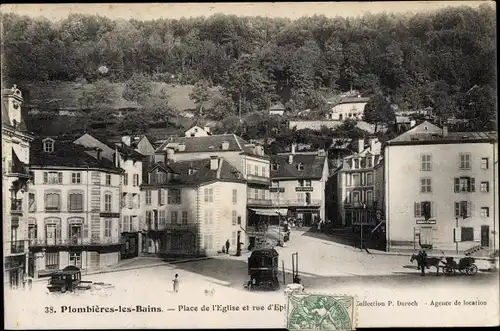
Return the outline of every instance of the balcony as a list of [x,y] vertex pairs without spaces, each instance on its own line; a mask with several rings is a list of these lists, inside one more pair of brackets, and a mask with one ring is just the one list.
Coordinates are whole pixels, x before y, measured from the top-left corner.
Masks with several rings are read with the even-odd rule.
[[266,185],[269,185],[270,183],[270,178],[268,177],[261,176],[257,175],[247,174],[247,181],[251,183]]
[[322,201],[318,199],[313,199],[309,201],[301,200],[295,200],[287,199],[289,200],[285,200],[273,201],[273,205],[281,207],[320,207]]
[[18,214],[22,214],[23,212],[22,203],[22,199],[15,199],[11,200],[11,213]]
[[24,253],[25,251],[24,245],[24,241],[15,241],[11,242],[11,254],[17,254]]
[[68,246],[105,246],[118,245],[124,242],[121,237],[109,237],[97,238],[82,238],[60,239],[29,239],[29,246],[31,247]]
[[272,204],[272,200],[268,199],[258,199],[248,198],[247,201],[247,205],[250,206],[271,206]]

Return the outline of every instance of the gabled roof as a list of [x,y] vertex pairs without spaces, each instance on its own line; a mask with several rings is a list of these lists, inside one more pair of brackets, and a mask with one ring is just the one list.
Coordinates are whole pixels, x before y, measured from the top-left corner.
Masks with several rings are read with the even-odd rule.
[[271,106],[269,110],[271,111],[276,110],[285,110],[285,106],[280,102],[277,103],[272,106]]
[[[326,157],[326,156],[309,155],[301,154],[294,154],[292,164],[289,164],[289,155],[275,155],[271,156],[271,169],[270,173],[271,179],[278,179],[282,178],[293,179],[295,178],[300,179],[320,179],[323,174],[323,169]],[[273,170],[273,166],[276,162],[279,166],[278,170]],[[303,166],[303,170],[299,171],[298,166],[301,162]]]
[[138,160],[142,160],[146,157],[144,155],[138,152],[132,148],[127,146],[123,144],[118,145],[108,140],[107,137],[101,136],[99,135],[86,133],[85,135],[89,135],[103,144],[114,150],[116,149],[123,156]]
[[[223,134],[221,135],[216,135],[201,137],[179,137],[175,138],[171,141],[165,141],[156,151],[156,153],[161,153],[165,152],[168,144],[171,143],[181,143],[185,145],[185,151],[176,151],[176,153],[185,153],[208,152],[233,151],[244,151],[244,146],[247,142],[234,134]],[[229,144],[227,151],[222,149],[222,143],[227,141]]]
[[114,166],[112,162],[104,158],[99,160],[86,153],[86,147],[71,142],[54,140],[54,152],[45,152],[44,153],[42,139],[38,138],[30,143],[30,166],[49,167],[56,167],[85,168],[98,168],[116,172],[121,172],[121,169]]

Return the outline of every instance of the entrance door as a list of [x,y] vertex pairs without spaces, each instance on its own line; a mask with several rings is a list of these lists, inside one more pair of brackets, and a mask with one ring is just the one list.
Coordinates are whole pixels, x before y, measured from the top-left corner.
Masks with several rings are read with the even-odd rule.
[[56,225],[54,224],[48,224],[46,227],[46,237],[47,245],[55,245],[56,243]]
[[81,225],[77,225],[71,224],[70,227],[70,234],[69,232],[71,243],[73,244],[77,244],[80,242],[81,238],[82,230]]
[[481,226],[481,246],[484,247],[489,247],[489,226],[485,225],[483,226]]
[[311,213],[307,212],[306,211],[303,215],[304,219],[303,219],[305,227],[306,226],[311,226],[312,224],[312,217]]
[[421,227],[420,232],[420,246],[423,248],[432,249],[433,244],[432,241],[432,227]]

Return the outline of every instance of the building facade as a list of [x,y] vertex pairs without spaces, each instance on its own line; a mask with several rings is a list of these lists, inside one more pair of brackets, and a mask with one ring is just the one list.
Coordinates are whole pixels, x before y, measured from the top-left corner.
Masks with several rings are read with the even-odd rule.
[[379,161],[381,150],[381,144],[376,137],[368,138],[368,143],[365,147],[365,139],[359,139],[357,144],[358,148],[357,152],[344,158],[336,174],[337,178],[337,204],[339,211],[340,225],[343,227],[353,227],[354,230],[360,230],[361,225],[371,227],[377,226],[375,191],[375,172],[374,167]]
[[34,140],[31,146],[31,157],[33,184],[29,187],[27,230],[30,250],[29,273],[34,277],[44,276],[72,264],[82,269],[98,269],[115,264],[119,261],[122,241],[119,232],[119,223],[121,215],[120,202],[120,180],[122,171],[112,162],[102,157],[98,149],[90,150],[71,142],[60,141],[50,138]]
[[26,217],[28,202],[28,189],[31,178],[29,170],[30,144],[34,138],[27,130],[21,111],[23,100],[21,91],[15,85],[9,90],[2,90],[2,186],[3,232],[4,270],[4,287],[17,287],[21,285],[28,261],[27,222]]
[[198,126],[194,126],[186,131],[185,132],[185,137],[205,137],[211,135],[210,129],[211,128],[207,126],[203,128],[202,128]]
[[368,98],[357,96],[359,97],[349,97],[343,98],[334,104],[330,111],[326,116],[327,120],[333,120],[342,121],[349,118],[349,119],[362,120],[364,113],[364,109],[370,98]]
[[325,195],[326,184],[329,176],[328,159],[325,151],[321,150],[310,152],[297,152],[294,143],[290,153],[276,155],[271,157],[271,180],[270,193],[272,204],[280,215],[291,217],[302,220],[305,226],[311,226],[315,220],[325,219],[326,215],[325,210]]
[[144,227],[143,252],[164,256],[207,256],[214,255],[221,251],[228,240],[230,244],[229,253],[235,253],[237,249],[237,243],[243,245],[246,241],[244,233],[246,229],[246,182],[242,174],[224,158],[214,156],[210,158],[188,161],[168,162],[158,162],[152,165],[148,171],[149,175],[146,181],[142,186],[145,195],[146,220]]
[[446,127],[442,129],[428,122],[424,122],[388,142],[384,152],[385,202],[387,230],[387,246],[388,250],[425,248],[434,250],[452,251],[456,253],[471,253],[477,251],[490,252],[498,248],[498,177],[497,134],[488,132],[465,133],[449,132]]

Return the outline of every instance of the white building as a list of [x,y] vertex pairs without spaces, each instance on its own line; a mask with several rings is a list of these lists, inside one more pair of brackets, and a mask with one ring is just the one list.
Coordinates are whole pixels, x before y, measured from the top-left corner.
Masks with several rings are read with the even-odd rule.
[[198,126],[194,126],[186,131],[185,132],[185,137],[205,137],[211,135],[210,131],[210,127],[206,126],[207,127],[202,128]]
[[145,193],[146,223],[145,222],[144,253],[151,253],[166,256],[206,256],[214,255],[221,251],[228,239],[230,244],[229,252],[235,254],[238,241],[243,245],[245,241],[247,192],[244,176],[238,170],[222,157],[213,156],[212,158],[174,162],[167,160],[167,164],[161,161],[150,166],[148,180],[142,186]]
[[35,277],[52,273],[69,265],[74,265],[84,269],[97,269],[116,264],[119,260],[122,243],[119,231],[120,211],[120,184],[121,170],[110,161],[102,157],[98,149],[88,149],[73,143],[46,138],[34,140],[31,146],[31,168],[34,182],[29,188],[28,211],[28,235],[31,256],[29,268]]
[[370,98],[368,98],[357,96],[359,97],[350,97],[342,98],[334,103],[331,103],[332,107],[329,113],[327,113],[326,118],[328,120],[333,120],[342,121],[348,118],[358,120],[362,120],[364,113],[364,109]]
[[103,158],[111,162],[115,162],[117,166],[123,170],[122,176],[120,182],[120,195],[121,217],[119,225],[121,235],[125,243],[121,258],[129,258],[138,256],[142,242],[139,233],[141,225],[144,221],[145,211],[143,203],[144,199],[140,187],[143,182],[143,167],[147,157],[136,151],[125,144],[120,146],[110,143],[102,137],[95,137],[89,134],[85,134],[73,142],[86,147],[99,148]]
[[279,102],[270,107],[268,113],[269,111],[269,115],[272,115],[283,116],[285,112],[285,108],[283,104]]
[[2,188],[3,230],[4,286],[19,287],[25,274],[28,260],[27,226],[26,215],[28,197],[27,188],[31,177],[28,167],[30,155],[29,150],[31,141],[35,138],[27,130],[21,111],[23,99],[21,91],[15,85],[9,90],[2,90]]
[[385,204],[387,228],[387,245],[389,250],[426,248],[438,251],[467,252],[481,251],[489,253],[498,247],[498,177],[497,132],[449,132],[446,127],[442,129],[428,122],[424,122],[388,142],[384,152]]
[[337,203],[340,220],[339,225],[346,227],[351,227],[358,229],[361,224],[372,227],[376,226],[375,193],[374,182],[374,167],[379,161],[381,150],[381,144],[376,137],[372,137],[366,140],[368,142],[365,146],[365,139],[359,139],[357,144],[358,148],[357,152],[344,158],[337,172]]
[[[328,159],[325,151],[321,150],[310,152],[297,152],[294,143],[290,153],[276,155],[271,157],[271,183],[270,192],[272,203],[272,207],[276,208],[276,211],[272,210],[269,216],[278,212],[282,215],[302,219],[305,226],[311,226],[316,219],[325,219],[325,194],[326,184],[329,175],[328,164]],[[255,209],[254,212],[258,214],[261,213],[265,214],[266,210]]]

